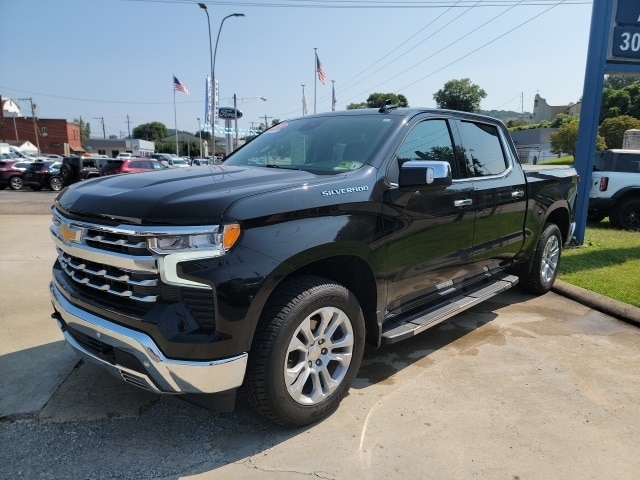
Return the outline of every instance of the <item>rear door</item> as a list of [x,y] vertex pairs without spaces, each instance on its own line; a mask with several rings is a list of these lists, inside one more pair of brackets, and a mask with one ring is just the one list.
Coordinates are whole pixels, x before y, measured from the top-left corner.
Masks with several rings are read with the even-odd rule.
[[526,194],[526,181],[523,170],[519,164],[503,128],[496,124],[476,119],[455,121],[461,140],[460,152],[464,160],[467,177],[472,180],[473,188],[472,208],[475,213],[475,224],[473,242],[473,261],[475,268],[492,270],[505,267],[521,249],[524,239],[524,227],[527,201]]

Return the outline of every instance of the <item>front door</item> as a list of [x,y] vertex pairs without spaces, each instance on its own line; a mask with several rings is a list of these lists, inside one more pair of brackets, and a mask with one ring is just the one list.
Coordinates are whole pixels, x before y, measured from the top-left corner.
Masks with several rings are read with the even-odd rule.
[[[468,267],[471,262],[474,226],[473,183],[471,179],[460,178],[460,169],[456,159],[450,121],[446,118],[436,119],[430,118],[414,125],[397,150],[387,175],[391,187],[385,196],[384,214],[389,232],[387,236],[387,309],[389,313],[397,314],[418,306],[451,292],[454,285],[468,276]],[[402,191],[393,185],[397,182],[399,167],[402,163],[417,160],[436,160],[450,162],[454,181],[451,186],[435,190],[431,188]]]

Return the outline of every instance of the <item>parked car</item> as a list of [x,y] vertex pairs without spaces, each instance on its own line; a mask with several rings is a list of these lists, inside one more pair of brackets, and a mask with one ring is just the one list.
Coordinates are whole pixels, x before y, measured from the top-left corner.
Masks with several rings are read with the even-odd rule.
[[119,153],[116,157],[118,159],[124,159],[133,158],[136,156],[132,153],[126,152],[121,152],[123,153]]
[[167,161],[173,157],[174,155],[167,153],[155,153],[150,156],[150,157],[161,162],[163,162]]
[[38,161],[30,164],[24,173],[24,185],[29,187],[33,190],[37,191],[44,188],[48,188],[54,191],[60,191],[64,185],[60,172],[61,163],[53,161]]
[[169,168],[156,160],[148,158],[138,157],[139,158],[123,159],[109,159],[106,163],[100,170],[100,176],[124,173],[137,173],[146,171],[161,170]]
[[199,166],[212,165],[214,162],[212,160],[205,158],[197,158],[192,160],[192,166]]
[[599,222],[607,216],[614,227],[629,230],[640,230],[640,150],[611,149],[601,152],[597,152],[594,161],[594,170],[590,187],[588,215],[589,220]]
[[164,153],[159,153],[153,154],[150,157],[159,161],[163,164],[169,167],[187,167],[191,164],[184,158],[178,156],[174,154]]
[[14,190],[18,190],[22,189],[24,182],[23,178],[24,172],[31,164],[30,162],[19,161],[15,159],[0,160],[0,188],[4,189],[8,186]]
[[173,157],[165,162],[161,162],[170,167],[177,168],[182,168],[189,167],[190,165],[188,161],[183,158],[179,157]]
[[108,158],[71,156],[62,158],[62,164],[60,168],[60,174],[63,179],[64,186],[66,186],[79,181],[100,176],[100,169],[108,160]]

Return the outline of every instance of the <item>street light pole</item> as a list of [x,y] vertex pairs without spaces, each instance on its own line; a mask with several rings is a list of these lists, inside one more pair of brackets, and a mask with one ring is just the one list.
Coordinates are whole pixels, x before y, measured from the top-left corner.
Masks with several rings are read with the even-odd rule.
[[[202,3],[198,3],[200,8],[204,9],[207,17],[208,31],[209,36],[210,62],[210,71],[211,91],[209,99],[209,106],[208,104],[211,125],[212,139],[213,137],[213,126],[214,120],[213,114],[214,98],[213,100],[214,91],[213,93],[214,85],[213,81],[214,73],[213,52],[210,22],[210,18],[206,4]],[[205,120],[206,123],[206,117]]]
[[199,156],[200,158],[204,158],[202,150],[202,129],[200,121],[200,118],[197,118],[199,131],[199,150],[200,148]]
[[228,18],[235,17],[243,17],[246,15],[242,13],[234,13],[224,17],[221,21],[218,31],[215,44],[213,53],[212,70],[212,85],[213,93],[214,101],[213,99],[214,113],[213,111],[214,124],[217,124],[218,116],[215,99],[216,99],[216,95],[215,68],[218,44],[222,28],[224,23]]

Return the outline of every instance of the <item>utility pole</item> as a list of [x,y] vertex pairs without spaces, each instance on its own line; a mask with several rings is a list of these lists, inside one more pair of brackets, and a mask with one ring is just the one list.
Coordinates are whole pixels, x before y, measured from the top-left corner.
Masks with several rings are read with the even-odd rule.
[[265,129],[266,131],[269,127],[268,126],[268,119],[272,119],[274,117],[267,117],[267,116],[265,113],[264,120],[265,125]]
[[103,131],[103,138],[106,139],[106,134],[105,130],[104,117],[92,117],[95,119],[101,120],[102,127]]
[[30,98],[22,98],[18,100],[23,101],[29,101],[31,109],[33,125],[34,125],[34,131],[38,153],[40,153],[40,150],[39,139],[36,120],[35,115],[35,110],[33,101],[32,97],[28,97]]
[[0,96],[0,129],[2,132],[1,139],[2,137],[2,142],[5,142],[6,140],[4,132],[4,105],[3,100],[1,94]]

